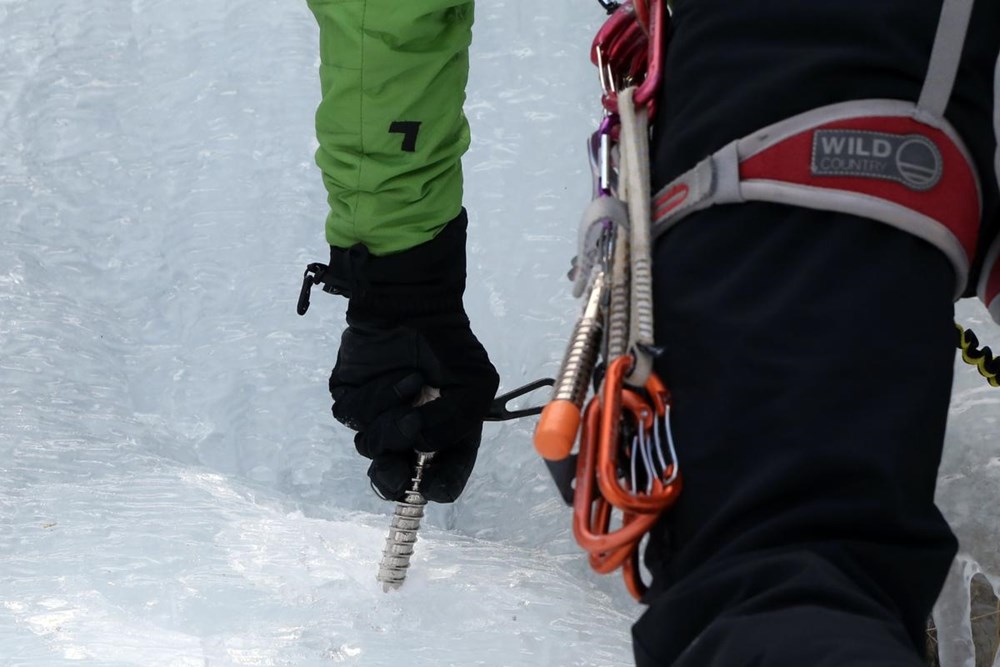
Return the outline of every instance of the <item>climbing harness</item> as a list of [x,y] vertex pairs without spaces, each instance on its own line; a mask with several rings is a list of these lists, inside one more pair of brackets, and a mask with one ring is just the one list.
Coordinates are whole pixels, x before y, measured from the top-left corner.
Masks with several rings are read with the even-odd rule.
[[[653,236],[661,235],[691,213],[718,204],[763,201],[854,214],[888,224],[926,240],[944,252],[955,268],[955,299],[964,293],[976,247],[982,215],[982,195],[976,168],[960,136],[943,115],[952,92],[974,0],[945,0],[926,78],[918,102],[883,99],[857,100],[821,107],[777,123],[728,144],[667,185],[654,195]],[[990,283],[991,266],[987,264],[978,292],[991,311],[1000,291],[1000,278]]]
[[[950,261],[955,271],[954,299],[964,295],[977,246],[983,211],[981,185],[971,156],[959,135],[943,115],[954,85],[974,0],[945,0],[925,80],[918,102],[882,99],[857,100],[826,106],[786,119],[726,145],[654,194],[652,235],[657,238],[693,212],[718,204],[764,201],[853,214],[879,221],[917,236],[939,248]],[[1000,236],[987,251],[976,291],[996,322],[1000,320]],[[978,351],[975,335],[959,328],[963,359],[974,366],[996,387],[998,366],[988,349]]]
[[[604,117],[588,143],[593,180],[593,200],[584,213],[579,232],[579,246],[570,275],[575,296],[584,298],[584,308],[574,328],[552,395],[535,431],[535,447],[545,459],[564,497],[574,508],[573,533],[596,571],[606,573],[622,568],[628,590],[638,599],[645,591],[638,565],[638,545],[663,511],[675,501],[682,485],[669,423],[670,393],[652,371],[653,348],[650,231],[649,119],[652,115],[668,14],[663,0],[624,3],[614,11],[594,39],[590,56],[600,75]],[[596,374],[595,392],[584,408],[592,379]]]
[[[888,224],[930,242],[945,253],[955,270],[955,299],[965,292],[977,245],[983,210],[981,185],[971,155],[943,113],[951,97],[974,0],[945,0],[920,100],[865,99],[830,105],[791,117],[728,144],[649,196],[648,136],[665,50],[669,12],[664,0],[634,0],[613,8],[599,0],[611,14],[594,39],[590,56],[600,75],[604,119],[588,143],[595,188],[579,230],[579,246],[570,275],[574,296],[583,297],[584,308],[571,337],[553,393],[535,432],[535,448],[548,462],[564,498],[573,498],[575,535],[597,572],[608,572],[622,566],[630,593],[639,598],[644,590],[637,564],[638,542],[681,492],[679,466],[669,427],[670,393],[651,370],[653,356],[650,256],[651,242],[693,212],[718,204],[763,201],[852,214]],[[1000,323],[1000,238],[988,250],[977,293]],[[975,365],[994,387],[1000,385],[1000,364],[967,330],[958,335],[964,359]],[[621,514],[617,528],[611,529],[613,512]],[[592,377],[595,395],[586,403]]]

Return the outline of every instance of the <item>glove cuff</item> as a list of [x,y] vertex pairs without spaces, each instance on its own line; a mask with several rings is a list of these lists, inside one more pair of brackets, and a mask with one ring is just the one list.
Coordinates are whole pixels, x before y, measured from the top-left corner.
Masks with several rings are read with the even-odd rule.
[[331,257],[328,274],[323,279],[335,285],[335,291],[349,297],[348,315],[354,317],[395,319],[451,312],[463,312],[462,298],[465,286],[467,214],[464,207],[457,217],[448,222],[434,239],[399,253],[385,256],[372,256],[362,244],[347,248],[331,246]]

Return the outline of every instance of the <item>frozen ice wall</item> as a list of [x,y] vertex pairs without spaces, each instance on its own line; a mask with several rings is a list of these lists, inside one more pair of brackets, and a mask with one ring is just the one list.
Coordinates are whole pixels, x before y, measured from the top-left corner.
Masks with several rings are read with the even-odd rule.
[[[989,386],[974,368],[957,361],[948,433],[939,478],[937,497],[938,503],[959,537],[961,550],[934,613],[934,620],[939,632],[941,664],[946,667],[970,667],[987,663],[982,655],[976,663],[970,624],[970,583],[973,576],[981,571],[991,582],[996,592],[1000,593],[1000,513],[996,510],[1000,502],[1000,439],[997,435],[1000,412],[1000,390]],[[980,304],[971,300],[959,304],[956,320],[974,331],[982,343],[1000,351],[1000,330]],[[994,664],[1000,666],[1000,655],[996,655]]]
[[[488,425],[479,467],[460,503],[432,509],[407,586],[396,595],[383,595],[373,579],[391,509],[371,494],[349,436],[330,419],[325,384],[342,326],[344,303],[317,293],[307,318],[293,314],[304,263],[322,258],[325,197],[313,160],[312,115],[318,99],[316,29],[303,1],[0,0],[0,282],[0,653],[9,665],[166,665],[625,665],[631,661],[627,627],[638,612],[617,581],[590,574],[569,535],[569,520],[530,445],[530,424]],[[579,213],[590,194],[583,142],[596,119],[596,76],[587,59],[588,41],[603,15],[588,3],[497,0],[479,4],[467,111],[476,137],[465,165],[471,219],[469,309],[474,326],[500,368],[504,390],[555,371],[577,305],[569,298],[565,275]],[[997,446],[990,436],[1000,400],[970,371],[961,371],[940,496],[974,564],[1000,575],[993,549],[999,522],[985,508],[996,502]]]
[[[391,508],[372,495],[348,434],[330,418],[325,384],[342,326],[344,303],[318,294],[307,319],[293,314],[303,265],[324,256],[325,195],[314,164],[312,118],[318,99],[316,28],[303,2],[1,0],[0,22],[0,211],[5,237],[0,252],[0,660],[4,665],[52,665],[79,661],[102,665],[468,665],[629,664],[628,625],[637,612],[615,582],[590,576],[567,538],[568,521],[531,450],[527,425],[489,426],[480,471],[461,504],[432,511],[406,588],[384,595],[374,579]],[[478,136],[467,166],[473,221],[471,315],[504,374],[505,388],[553,370],[572,306],[556,276],[564,271],[578,205],[586,195],[581,143],[589,120],[586,19],[600,16],[565,4],[549,7],[492,4],[481,11],[469,111]]]

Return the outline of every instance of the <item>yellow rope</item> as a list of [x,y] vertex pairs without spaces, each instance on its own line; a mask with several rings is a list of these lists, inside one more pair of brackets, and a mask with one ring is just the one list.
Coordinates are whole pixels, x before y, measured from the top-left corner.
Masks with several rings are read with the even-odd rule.
[[958,334],[958,343],[957,347],[961,350],[963,359],[966,363],[976,367],[980,374],[994,387],[1000,387],[1000,362],[993,355],[991,349],[987,346],[980,348],[978,339],[972,331],[965,329],[957,323],[955,324]]

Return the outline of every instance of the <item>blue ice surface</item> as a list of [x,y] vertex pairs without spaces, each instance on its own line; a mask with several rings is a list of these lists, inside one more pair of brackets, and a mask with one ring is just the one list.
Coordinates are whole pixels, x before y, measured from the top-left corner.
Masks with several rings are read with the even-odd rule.
[[[312,117],[319,97],[317,31],[304,3],[263,2],[0,0],[0,218],[5,233],[0,255],[0,649],[5,665],[448,665],[630,665],[629,624],[641,613],[616,578],[593,575],[571,539],[569,518],[530,443],[530,422],[487,426],[479,466],[464,497],[453,506],[430,508],[406,586],[385,595],[374,578],[392,507],[372,495],[349,434],[330,419],[325,383],[343,325],[343,302],[317,293],[307,318],[293,314],[303,265],[324,257],[325,194],[315,165]],[[587,52],[601,12],[568,0],[534,3],[497,0],[479,6],[467,109],[475,139],[465,163],[470,222],[468,306],[473,324],[501,372],[504,390],[556,371],[577,308],[564,277],[575,247],[577,219],[590,194],[585,139],[599,117],[597,79]],[[1000,397],[960,368],[940,492],[942,505],[963,539],[964,565],[997,574],[997,519],[979,508],[996,505],[1000,447],[993,438]],[[988,343],[1000,340],[976,307],[963,305],[959,313]]]

